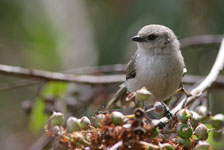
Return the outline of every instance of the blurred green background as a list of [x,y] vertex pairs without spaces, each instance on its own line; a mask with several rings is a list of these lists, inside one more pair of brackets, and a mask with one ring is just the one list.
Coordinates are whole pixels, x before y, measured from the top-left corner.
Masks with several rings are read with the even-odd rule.
[[[174,30],[179,39],[195,35],[210,34],[223,34],[224,28],[224,0],[171,0],[167,1],[161,0],[85,0],[38,0],[0,0],[0,64],[4,64],[55,71],[60,71],[71,70],[78,67],[102,65],[115,64],[126,64],[137,47],[129,39],[136,34],[141,27],[147,24],[162,24],[167,26]],[[22,101],[27,99],[31,99],[36,96],[38,85],[3,91],[0,91],[0,141],[1,149],[8,150],[21,150],[28,149],[38,138],[41,132],[31,132],[29,127],[30,119],[22,111],[20,106]],[[185,62],[188,70],[188,74],[202,75],[206,75],[211,67],[216,56],[219,46],[197,47],[184,51]],[[223,107],[223,90],[215,90],[211,95],[212,113],[224,113]],[[0,83],[4,83],[16,80],[12,77],[0,76]],[[222,150],[224,146],[221,143],[213,145],[215,150]],[[41,103],[37,105],[41,108]]]

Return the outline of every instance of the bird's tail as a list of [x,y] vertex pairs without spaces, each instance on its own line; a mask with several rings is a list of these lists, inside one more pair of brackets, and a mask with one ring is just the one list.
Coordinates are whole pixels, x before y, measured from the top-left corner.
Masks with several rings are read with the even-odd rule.
[[126,86],[123,84],[120,86],[120,88],[115,94],[109,102],[106,107],[106,111],[107,110],[120,99],[126,94],[127,90]]

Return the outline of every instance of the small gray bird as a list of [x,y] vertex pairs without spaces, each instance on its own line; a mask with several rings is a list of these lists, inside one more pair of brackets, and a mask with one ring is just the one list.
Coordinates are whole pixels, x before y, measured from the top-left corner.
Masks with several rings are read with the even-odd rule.
[[180,44],[177,38],[172,30],[167,27],[160,25],[153,24],[151,25],[146,25],[139,31],[137,35],[132,38],[132,42],[133,41],[137,42],[137,50],[136,52],[128,64],[127,69],[126,75],[126,79],[125,83],[121,85],[120,89],[118,91],[109,103],[107,108],[109,108],[113,103],[119,99],[127,92],[134,92],[142,87],[146,87],[153,95],[146,101],[146,105],[150,105],[157,101],[162,101],[167,99],[173,95],[180,85],[182,81],[184,66],[185,68],[184,60],[180,50]]

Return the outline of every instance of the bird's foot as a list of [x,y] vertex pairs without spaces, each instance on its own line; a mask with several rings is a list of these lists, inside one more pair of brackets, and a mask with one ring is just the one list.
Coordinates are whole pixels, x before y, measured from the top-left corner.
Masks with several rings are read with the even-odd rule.
[[180,85],[180,86],[176,91],[176,93],[183,92],[184,92],[184,94],[188,97],[192,96],[192,94],[187,91],[184,87],[182,81]]
[[168,118],[168,119],[172,119],[173,116],[172,113],[171,113],[169,108],[165,103],[161,102],[161,103],[163,106],[165,111],[164,116]]

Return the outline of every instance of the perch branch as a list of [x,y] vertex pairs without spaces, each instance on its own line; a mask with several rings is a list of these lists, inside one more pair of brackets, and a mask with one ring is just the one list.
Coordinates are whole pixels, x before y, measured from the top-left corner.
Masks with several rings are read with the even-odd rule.
[[[50,81],[73,82],[83,84],[91,84],[89,85],[102,84],[100,85],[110,84],[121,83],[125,81],[125,75],[104,75],[100,76],[88,75],[80,75],[68,74],[56,72],[51,72],[39,70],[22,68],[23,67],[16,67],[5,65],[1,65],[0,63],[0,74],[5,75],[18,77],[22,77],[28,79],[36,80],[49,81]],[[182,42],[181,47],[182,49],[196,45],[207,44],[215,44],[220,43],[223,36],[219,35],[204,35],[202,36],[198,36],[186,38],[180,41]],[[80,68],[72,71],[73,73],[78,74],[93,74],[99,72],[124,72],[126,69],[126,65],[122,65],[118,64],[120,65],[103,66],[99,67],[90,67]],[[19,87],[33,84],[30,82],[24,83],[26,82],[19,82],[17,83],[12,83],[0,85],[0,90],[3,89],[3,90],[10,89],[14,87]],[[184,83],[189,84],[196,83],[194,82],[199,80],[197,79],[202,79],[201,77],[195,76],[188,76],[184,79]],[[223,87],[224,83],[224,79],[223,78],[219,80],[214,84],[220,87]]]
[[41,71],[43,70],[28,69],[20,67],[4,65],[0,64],[0,74],[5,75],[19,77],[34,79],[38,80],[49,81],[53,81],[70,82],[74,82],[84,84],[103,84],[120,83],[125,80],[125,75],[102,76],[86,75],[80,75],[66,74],[57,72]]
[[[35,84],[41,81],[54,81],[69,82],[73,82],[83,84],[97,85],[114,84],[119,84],[125,81],[125,75],[103,75],[99,76],[91,75],[79,75],[67,74],[56,72],[51,72],[39,70],[22,68],[23,67],[17,67],[13,66],[3,65],[0,64],[0,74],[3,75],[13,76],[18,77],[22,77],[28,79],[38,80],[38,82],[32,81],[34,82],[20,81],[13,83],[4,83],[0,86],[0,90],[4,90],[13,88],[13,86],[18,87],[24,86],[26,85]],[[190,75],[186,75],[184,78],[184,83],[187,84],[193,84],[198,81],[203,79],[203,77]],[[215,82],[215,86],[220,87],[224,87],[224,77],[219,76],[221,77],[218,78],[220,79]]]

